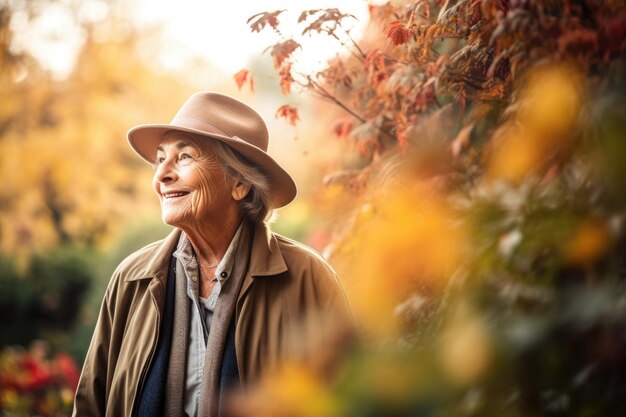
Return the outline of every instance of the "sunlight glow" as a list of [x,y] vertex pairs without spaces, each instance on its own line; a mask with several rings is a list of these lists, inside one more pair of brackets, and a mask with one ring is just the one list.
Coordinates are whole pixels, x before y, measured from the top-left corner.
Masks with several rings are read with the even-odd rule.
[[206,59],[212,64],[228,74],[233,74],[260,56],[265,48],[279,40],[279,36],[268,27],[260,33],[252,33],[246,21],[254,14],[284,9],[287,10],[279,16],[280,27],[286,38],[294,36],[304,47],[295,53],[298,69],[305,71],[320,69],[327,60],[341,51],[342,47],[336,41],[325,36],[300,36],[303,26],[298,26],[296,22],[301,12],[305,10],[338,7],[342,12],[352,14],[359,20],[349,19],[346,23],[352,37],[359,39],[368,20],[367,2],[363,0],[345,0],[339,3],[327,0],[304,0],[296,2],[285,0],[233,0],[216,3],[197,0],[182,0],[176,3],[165,0],[139,0],[133,7],[134,16],[139,25],[149,25],[161,24],[163,29],[162,34],[164,41],[161,64],[168,68],[175,69],[184,64],[183,56],[194,55]]

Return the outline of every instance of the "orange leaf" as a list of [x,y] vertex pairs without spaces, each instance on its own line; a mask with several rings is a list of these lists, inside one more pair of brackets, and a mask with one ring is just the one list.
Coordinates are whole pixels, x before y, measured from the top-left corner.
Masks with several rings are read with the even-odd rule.
[[240,91],[242,87],[247,81],[249,83],[250,89],[253,93],[254,91],[254,82],[252,74],[249,70],[245,69],[242,69],[234,75],[234,79]]
[[241,89],[241,88],[246,81],[248,77],[249,73],[249,71],[245,69],[241,69],[241,70],[237,72],[234,76],[235,81],[239,89]]
[[278,109],[275,115],[276,118],[285,118],[290,125],[295,126],[299,118],[298,111],[296,107],[291,105],[281,105]]
[[288,58],[297,48],[301,47],[299,43],[291,39],[286,41],[278,43],[271,47],[272,48],[271,55],[274,59],[274,68],[280,68],[284,60]]
[[282,93],[286,95],[290,93],[293,80],[291,73],[291,64],[283,64],[279,72],[280,81],[280,85]]

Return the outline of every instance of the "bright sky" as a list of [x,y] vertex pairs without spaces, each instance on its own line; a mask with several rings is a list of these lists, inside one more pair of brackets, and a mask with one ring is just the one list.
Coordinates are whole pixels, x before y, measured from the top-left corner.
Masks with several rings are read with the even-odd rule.
[[[286,37],[297,35],[297,40],[303,44],[304,53],[296,52],[295,56],[300,69],[313,70],[321,67],[325,61],[342,50],[339,44],[325,36],[300,37],[303,26],[295,25],[302,10],[338,7],[342,12],[353,14],[358,20],[351,19],[346,22],[351,29],[352,38],[358,39],[368,19],[367,2],[363,0],[225,0],[218,1],[199,0],[135,0],[124,4],[139,27],[159,24],[162,28],[161,63],[165,68],[178,69],[184,68],[186,59],[197,57],[207,60],[217,68],[228,74],[233,74],[261,55],[264,49],[278,40],[278,35],[268,28],[259,34],[251,32],[246,22],[249,17],[260,12],[287,9],[280,17],[281,27]],[[26,48],[48,68],[59,77],[63,77],[71,71],[76,54],[84,41],[84,34],[73,22],[72,13],[84,21],[101,21],[107,18],[107,6],[104,0],[60,0],[43,3],[46,11],[29,23],[26,13],[17,11],[12,17],[11,23],[16,35],[15,47],[19,49]]]
[[141,24],[162,22],[164,26],[163,36],[169,43],[165,45],[165,65],[173,65],[168,56],[176,56],[181,47],[209,60],[217,67],[228,73],[234,73],[248,64],[251,59],[260,55],[265,48],[278,40],[278,35],[269,28],[264,29],[261,33],[252,33],[246,21],[254,14],[286,9],[279,17],[281,28],[288,37],[298,34],[298,39],[303,45],[303,50],[310,52],[297,55],[298,65],[307,69],[320,68],[327,59],[333,56],[341,49],[340,45],[326,36],[299,36],[304,26],[296,26],[297,19],[303,10],[338,7],[342,12],[354,15],[358,20],[351,19],[345,21],[352,30],[353,37],[359,38],[368,19],[367,2],[362,0],[222,0],[218,2],[205,0],[138,0],[135,5],[136,20]]

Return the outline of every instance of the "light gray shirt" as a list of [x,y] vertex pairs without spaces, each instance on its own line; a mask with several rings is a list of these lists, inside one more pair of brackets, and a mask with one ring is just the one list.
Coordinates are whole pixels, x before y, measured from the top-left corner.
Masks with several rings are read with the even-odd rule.
[[224,256],[216,268],[215,273],[217,280],[207,300],[199,296],[199,283],[200,275],[197,260],[191,244],[186,235],[182,233],[176,250],[173,255],[177,260],[176,275],[183,274],[187,285],[187,294],[191,300],[190,307],[190,320],[187,344],[186,361],[186,371],[184,395],[183,401],[185,416],[190,417],[197,416],[203,372],[206,354],[206,346],[213,316],[219,295],[222,287],[231,274],[234,261],[234,252],[242,230],[242,223],[238,228]]

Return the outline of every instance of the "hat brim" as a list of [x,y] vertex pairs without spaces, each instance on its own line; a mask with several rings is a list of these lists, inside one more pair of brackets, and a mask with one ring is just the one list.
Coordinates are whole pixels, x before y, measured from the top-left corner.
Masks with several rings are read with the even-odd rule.
[[297,193],[296,184],[289,174],[270,156],[262,150],[238,138],[209,133],[200,130],[165,124],[148,124],[136,126],[128,131],[127,138],[132,149],[143,159],[152,165],[156,157],[157,148],[164,134],[169,131],[178,131],[193,134],[223,142],[238,152],[251,163],[261,169],[268,178],[271,186],[271,200],[272,208],[282,207],[292,202]]

